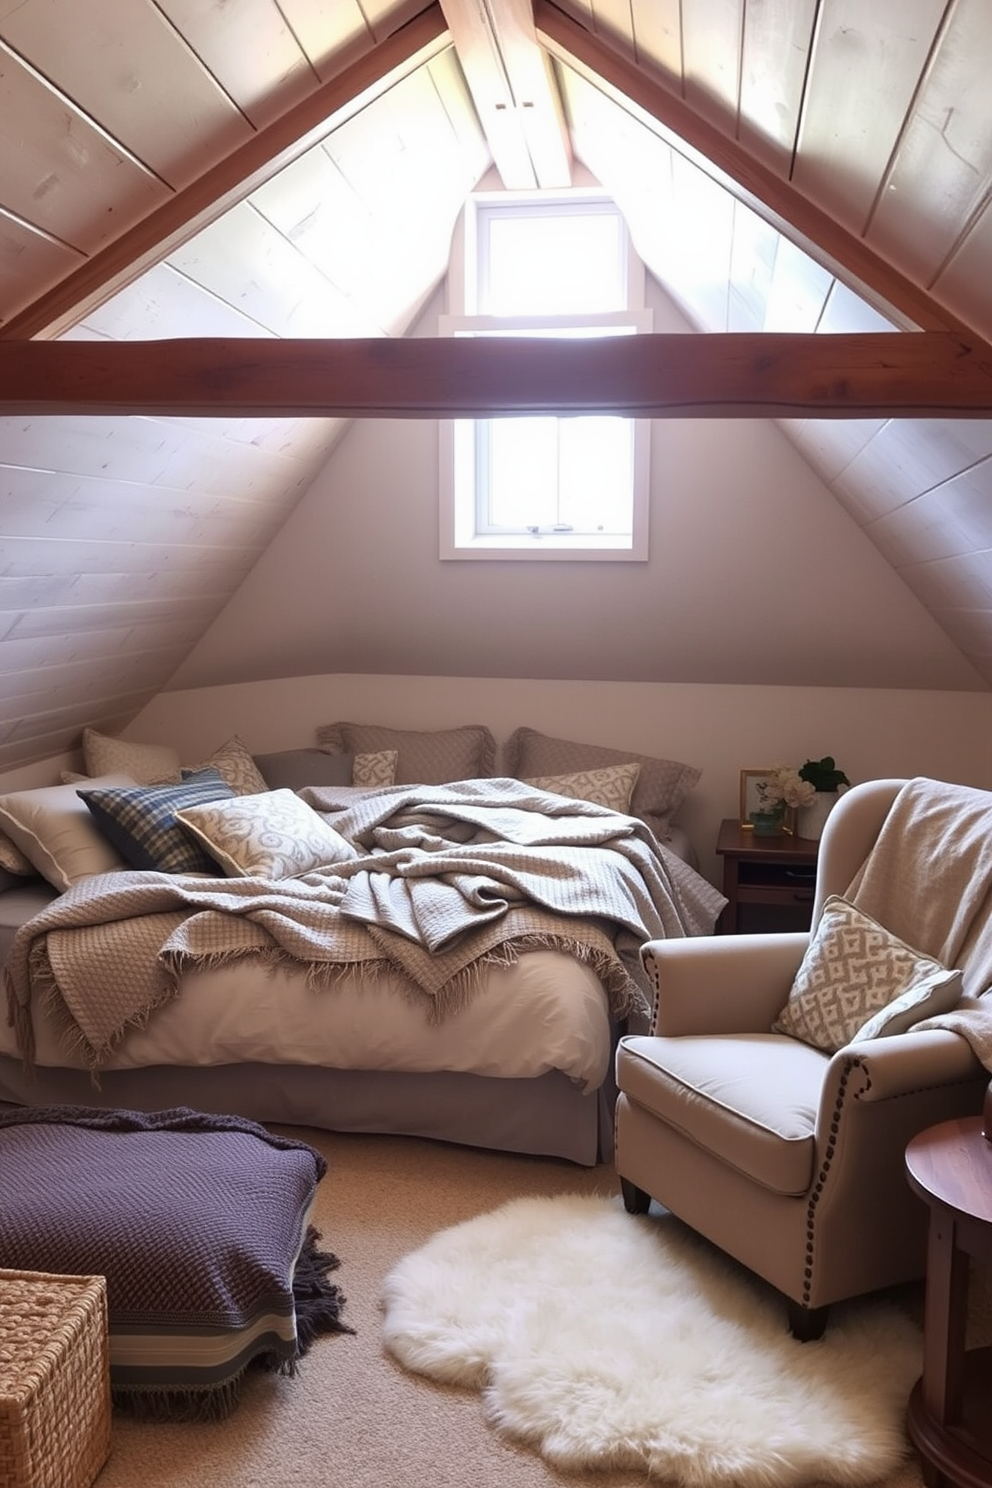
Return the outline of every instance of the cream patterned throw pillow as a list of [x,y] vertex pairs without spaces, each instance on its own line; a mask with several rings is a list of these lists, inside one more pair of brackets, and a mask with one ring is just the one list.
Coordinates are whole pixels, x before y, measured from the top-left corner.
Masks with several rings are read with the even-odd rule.
[[252,796],[242,796],[177,810],[175,819],[207,852],[229,877],[261,877],[273,880],[295,877],[357,856],[357,851],[292,790],[280,789]]
[[138,743],[104,735],[92,728],[85,728],[81,737],[86,776],[92,779],[110,774],[123,774],[139,785],[175,783],[181,779],[181,763],[178,751],[173,746]]
[[353,756],[351,782],[353,786],[367,788],[394,785],[398,755],[398,751],[394,749],[370,752],[360,752]]
[[961,973],[915,951],[864,912],[838,895],[827,898],[820,920],[797,973],[787,1002],[773,1025],[774,1032],[787,1034],[831,1054],[850,1043],[903,1032],[920,1020],[955,1006],[961,994]]
[[631,798],[640,772],[640,765],[636,763],[624,763],[603,768],[580,771],[562,775],[536,777],[525,780],[525,784],[560,795],[597,804],[622,814],[629,814]]
[[[267,782],[258,768],[250,751],[238,735],[234,735],[212,753],[210,757],[192,768],[193,773],[206,768],[215,768],[233,792],[239,796],[257,794],[269,789]],[[188,772],[184,769],[182,777],[187,778]]]

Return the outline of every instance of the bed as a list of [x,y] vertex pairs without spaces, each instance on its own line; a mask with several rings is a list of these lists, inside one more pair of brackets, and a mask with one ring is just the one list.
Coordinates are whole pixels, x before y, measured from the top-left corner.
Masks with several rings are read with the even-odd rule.
[[[516,774],[493,777],[486,732],[473,728],[427,735],[337,724],[312,749],[252,757],[237,738],[170,782],[135,783],[144,759],[92,756],[86,777],[49,789],[87,843],[74,861],[66,832],[51,864],[52,841],[10,796],[0,798],[0,829],[46,869],[47,878],[9,877],[0,898],[0,933],[10,1016],[0,1028],[0,1100],[20,1104],[73,1103],[150,1110],[182,1105],[273,1123],[410,1134],[594,1164],[612,1155],[613,1054],[618,1033],[644,1019],[647,1003],[638,947],[648,937],[710,933],[725,900],[682,856],[673,823],[633,812],[637,785],[657,762],[621,753],[605,764],[594,751],[580,772],[542,769],[561,755],[533,731],[517,731]],[[166,801],[168,826],[148,852],[136,829]],[[678,765],[687,775],[664,799],[670,815],[699,773]],[[129,785],[105,767],[117,763]]]

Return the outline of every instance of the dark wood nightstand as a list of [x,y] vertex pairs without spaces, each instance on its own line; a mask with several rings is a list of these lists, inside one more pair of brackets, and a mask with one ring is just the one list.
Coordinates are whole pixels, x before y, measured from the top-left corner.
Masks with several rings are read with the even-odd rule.
[[783,833],[777,836],[761,836],[741,827],[736,819],[725,819],[721,824],[716,847],[717,854],[723,857],[723,892],[729,902],[720,916],[719,927],[724,933],[803,930],[809,928],[813,903],[819,842]]

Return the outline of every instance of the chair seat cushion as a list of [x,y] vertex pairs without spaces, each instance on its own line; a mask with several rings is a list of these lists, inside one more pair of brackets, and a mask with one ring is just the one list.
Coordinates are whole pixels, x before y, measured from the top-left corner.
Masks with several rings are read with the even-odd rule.
[[720,1036],[625,1036],[620,1042],[617,1057],[617,1085],[627,1098],[681,1132],[684,1136],[767,1189],[790,1196],[806,1193],[813,1179],[815,1120],[829,1059],[824,1053],[781,1034],[732,1034]]

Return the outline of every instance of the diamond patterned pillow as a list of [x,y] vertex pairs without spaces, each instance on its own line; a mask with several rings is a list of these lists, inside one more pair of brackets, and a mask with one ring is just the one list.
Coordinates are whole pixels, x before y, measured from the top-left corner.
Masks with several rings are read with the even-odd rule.
[[84,728],[82,738],[82,747],[86,777],[95,778],[110,774],[125,774],[140,785],[177,782],[181,779],[181,763],[178,751],[173,746],[138,743],[103,734],[92,728]]
[[491,731],[483,725],[469,725],[438,731],[404,730],[378,725],[341,722],[318,727],[316,743],[333,751],[355,754],[395,749],[398,753],[396,784],[442,784],[465,779],[492,776],[495,761],[496,743]]
[[198,765],[182,771],[182,778],[186,780],[199,771],[208,768],[216,769],[235,795],[253,795],[270,789],[248,748],[238,735],[234,735],[214,751],[209,758]]
[[917,1021],[955,1006],[961,994],[961,973],[915,951],[858,908],[838,895],[827,898],[822,915],[797,973],[787,1001],[772,1028],[831,1054],[853,1042],[904,1032]]
[[523,782],[539,789],[600,805],[622,814],[628,814],[632,794],[640,772],[640,764],[627,763],[600,769],[593,769],[555,776],[534,777]]
[[249,876],[274,880],[294,877],[357,856],[356,850],[290,789],[283,788],[254,795],[184,807],[176,812],[176,819],[217,862],[228,877]]

